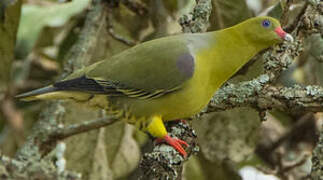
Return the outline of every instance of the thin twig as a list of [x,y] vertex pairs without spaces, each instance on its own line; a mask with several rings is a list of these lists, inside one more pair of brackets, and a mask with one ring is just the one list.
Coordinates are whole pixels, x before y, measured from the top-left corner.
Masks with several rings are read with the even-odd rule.
[[49,136],[53,137],[49,139],[51,139],[55,138],[58,140],[64,139],[74,135],[80,134],[86,132],[106,126],[110,125],[116,122],[120,119],[114,116],[108,116],[106,117],[100,118],[96,120],[87,121],[79,124],[70,125],[66,127],[62,128],[58,128],[58,129],[52,132],[54,133]]
[[148,14],[148,8],[143,4],[133,0],[121,0],[121,4],[122,3],[127,7],[134,12],[135,12],[139,15],[143,16]]
[[300,12],[297,16],[288,27],[285,28],[286,32],[290,32],[295,29],[303,16],[306,10],[309,5],[309,2],[307,1],[305,1],[305,3],[302,8]]
[[116,33],[115,32],[112,25],[110,23],[108,26],[108,31],[111,36],[112,37],[117,40],[124,43],[129,46],[133,46],[137,44],[137,42],[135,41],[133,41],[129,39],[127,39]]
[[308,159],[309,155],[308,154],[304,154],[300,159],[300,160],[290,163],[287,165],[283,164],[282,156],[283,156],[282,154],[278,154],[279,156],[279,161],[277,167],[274,168],[276,169],[270,169],[263,167],[257,167],[257,169],[267,174],[273,175],[279,177],[283,179],[289,179],[288,176],[289,174],[287,173],[294,169],[305,164]]
[[307,160],[309,156],[310,155],[303,155],[303,157],[301,158],[302,159],[296,162],[294,162],[291,164],[283,166],[281,170],[277,173],[279,174],[283,174],[281,175],[285,174],[290,171],[293,170],[293,169],[303,165]]
[[281,136],[274,142],[268,145],[263,144],[259,144],[255,150],[256,154],[264,160],[269,164],[274,167],[278,163],[278,159],[273,156],[274,154],[273,152],[280,146],[289,139],[296,135],[300,132],[306,127],[308,127],[314,123],[313,120],[313,114],[311,113],[307,113],[309,114],[304,115],[289,131]]

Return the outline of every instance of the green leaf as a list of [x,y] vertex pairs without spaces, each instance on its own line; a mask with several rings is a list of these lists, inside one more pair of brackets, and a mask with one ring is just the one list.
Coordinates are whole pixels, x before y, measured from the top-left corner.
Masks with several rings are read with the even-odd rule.
[[75,0],[68,3],[60,4],[56,4],[48,6],[30,5],[23,5],[22,12],[21,20],[19,26],[17,44],[18,56],[23,58],[32,50],[41,34],[42,30],[46,27],[60,27],[64,25],[70,18],[83,11],[88,5],[90,1],[88,0]]

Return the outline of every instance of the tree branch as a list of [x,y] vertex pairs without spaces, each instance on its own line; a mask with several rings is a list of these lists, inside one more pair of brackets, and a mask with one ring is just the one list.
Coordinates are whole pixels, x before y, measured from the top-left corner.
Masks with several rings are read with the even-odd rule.
[[180,24],[184,33],[191,33],[204,32],[207,30],[209,23],[209,19],[212,9],[211,0],[199,0],[194,8],[192,12],[191,12],[187,15],[183,15],[179,20],[179,24]]
[[119,41],[124,43],[125,44],[129,46],[133,46],[137,44],[137,42],[126,38],[116,33],[115,32],[111,23],[110,24],[110,20],[108,23],[109,23],[108,27],[108,31],[112,38],[113,38]]
[[96,120],[92,120],[81,123],[80,124],[70,125],[66,127],[62,128],[58,128],[51,134],[49,139],[52,141],[54,139],[61,140],[69,137],[75,135],[86,132],[106,126],[110,125],[116,122],[120,118],[113,116],[107,116],[109,117],[104,117]]
[[211,101],[209,105],[200,115],[207,113],[227,110],[238,107],[253,107],[257,109],[268,110],[275,108],[281,110],[285,112],[322,112],[323,110],[323,88],[319,86],[309,86],[303,87],[296,85],[290,88],[286,87],[281,87],[270,85],[264,84],[269,80],[268,76],[262,76],[254,80],[237,84],[229,84],[219,90],[216,94]]
[[159,144],[155,145],[153,151],[148,153],[145,153],[142,158],[140,164],[140,168],[142,172],[141,179],[153,180],[162,179],[178,179],[178,180],[182,179],[183,162],[187,160],[192,154],[199,152],[199,148],[197,145],[197,137],[193,129],[185,122],[173,121],[167,124],[167,130],[170,136],[179,138],[185,141],[189,144],[189,147],[185,149],[188,154],[187,159],[185,159],[172,147],[168,145],[163,144]]
[[25,162],[19,161],[0,155],[0,171],[1,179],[14,179],[25,180],[38,179],[55,180],[59,179],[64,180],[76,180],[81,179],[81,175],[77,173],[65,171],[62,173],[58,174],[55,167],[50,163],[47,162],[49,161],[42,160],[38,162],[30,163],[26,164]]
[[[258,144],[255,150],[255,153],[274,169],[277,167],[277,164],[280,164],[281,159],[279,159],[275,153],[274,153],[276,149],[289,139],[290,139],[296,136],[301,132],[304,132],[304,129],[314,129],[316,128],[312,128],[314,123],[314,118],[313,113],[308,113],[306,114],[300,118],[300,120],[295,123],[291,128],[291,129],[281,136],[276,140],[274,142],[270,143],[267,141],[263,143]],[[286,172],[283,169],[281,169],[281,173]]]
[[148,14],[148,8],[144,5],[143,4],[133,0],[121,0],[121,2],[131,10],[134,12],[135,12],[139,15],[143,16]]

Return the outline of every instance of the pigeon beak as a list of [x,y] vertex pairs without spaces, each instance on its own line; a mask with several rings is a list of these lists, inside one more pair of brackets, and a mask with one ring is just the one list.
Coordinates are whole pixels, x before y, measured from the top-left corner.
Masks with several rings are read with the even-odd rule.
[[281,27],[277,27],[275,30],[275,31],[279,37],[280,37],[284,40],[289,42],[293,42],[294,40],[292,36],[284,31]]

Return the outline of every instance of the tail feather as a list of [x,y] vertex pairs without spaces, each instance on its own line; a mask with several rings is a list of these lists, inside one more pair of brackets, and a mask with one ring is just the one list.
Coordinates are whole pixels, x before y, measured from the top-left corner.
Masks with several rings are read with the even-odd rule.
[[51,85],[49,86],[48,86],[41,88],[37,89],[24,93],[20,94],[15,96],[15,98],[17,98],[27,101],[35,100],[39,98],[36,97],[43,94],[47,94],[49,93],[58,91],[58,88]]
[[87,99],[92,96],[90,95],[93,94],[102,94],[104,90],[103,87],[98,84],[95,80],[84,77],[86,76],[82,76],[80,77],[63,81],[57,82],[52,85],[51,85],[38,89],[32,91],[17,95],[16,98],[18,98],[22,100],[27,101],[46,99],[66,99],[70,98],[82,101]]

